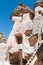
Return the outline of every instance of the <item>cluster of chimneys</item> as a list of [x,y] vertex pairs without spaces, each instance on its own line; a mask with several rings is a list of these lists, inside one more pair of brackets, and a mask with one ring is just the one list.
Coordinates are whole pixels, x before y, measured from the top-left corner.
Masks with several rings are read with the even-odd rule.
[[[33,19],[35,15],[35,13],[28,7],[23,4],[19,4],[14,10],[11,14],[10,17],[10,18],[14,24],[14,21],[12,19],[13,16],[23,16],[24,13],[28,13],[29,11],[30,15],[30,18]],[[34,10],[37,6],[39,6],[43,7],[43,0],[37,0],[37,1],[34,6]],[[3,34],[4,33],[0,33],[0,42],[3,42],[3,40],[6,44],[6,40]],[[39,11],[39,13],[40,13],[40,12]]]
[[[33,19],[35,15],[35,12],[34,12],[28,7],[21,3],[14,9],[15,10],[11,13],[10,18],[14,24],[14,21],[12,19],[13,16],[23,16],[23,14],[28,13],[30,13],[30,18]],[[37,0],[37,1],[34,6],[34,10],[37,6],[39,6],[43,7],[43,0]]]

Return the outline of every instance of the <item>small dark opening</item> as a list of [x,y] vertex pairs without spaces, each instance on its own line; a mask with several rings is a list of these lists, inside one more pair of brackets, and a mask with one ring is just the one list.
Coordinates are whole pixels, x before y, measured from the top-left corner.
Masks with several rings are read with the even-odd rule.
[[17,61],[15,62],[14,63],[14,64],[18,64],[18,61]]
[[29,37],[30,35],[31,33],[32,35],[32,30],[26,30],[24,33],[25,35]]
[[4,38],[3,41],[6,41]]
[[43,59],[40,60],[43,62]]
[[25,63],[26,65],[27,61],[28,60],[23,59],[23,65]]
[[40,6],[43,7],[43,5]]
[[22,44],[22,35],[20,34],[19,34],[15,35],[15,36],[18,44]]
[[9,64],[13,65],[19,65],[18,61],[15,62]]
[[41,10],[37,12],[39,13],[37,14],[41,14]]
[[41,39],[43,40],[43,32],[41,35]]
[[43,12],[42,15],[43,17]]

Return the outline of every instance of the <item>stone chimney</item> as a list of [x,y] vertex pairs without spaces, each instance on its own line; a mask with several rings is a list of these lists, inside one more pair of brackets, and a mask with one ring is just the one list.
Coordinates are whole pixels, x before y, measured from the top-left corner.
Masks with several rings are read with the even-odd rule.
[[35,4],[35,9],[38,5],[39,6],[43,7],[43,0],[37,0],[37,2]]
[[14,24],[15,21],[11,19],[13,18],[11,17],[16,16],[21,17],[24,16],[22,15],[26,13],[30,13],[31,20],[32,18],[33,20],[34,15],[33,11],[28,7],[23,4],[19,4],[14,10],[11,14],[10,17],[10,18]]

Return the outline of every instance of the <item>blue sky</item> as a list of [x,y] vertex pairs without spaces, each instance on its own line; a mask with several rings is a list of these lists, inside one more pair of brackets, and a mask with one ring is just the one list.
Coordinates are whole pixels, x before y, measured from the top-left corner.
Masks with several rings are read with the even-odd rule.
[[33,10],[34,6],[34,2],[35,4],[36,0],[0,0],[0,32],[3,32],[4,33],[6,38],[8,38],[9,35],[12,29],[13,25],[10,19],[10,15],[14,8],[20,3],[22,3],[28,6]]

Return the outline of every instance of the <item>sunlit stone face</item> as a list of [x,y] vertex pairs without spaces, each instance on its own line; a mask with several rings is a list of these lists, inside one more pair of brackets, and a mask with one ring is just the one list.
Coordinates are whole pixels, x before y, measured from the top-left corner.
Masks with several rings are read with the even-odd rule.
[[22,17],[17,16],[13,16],[12,19],[12,21],[16,22],[21,21]]
[[24,34],[27,30],[31,30],[33,25],[32,21],[30,17],[30,13],[25,13],[27,14],[23,14],[22,25],[22,29]]
[[2,61],[6,59],[7,53],[7,47],[5,43],[1,43],[0,46],[0,60]]
[[30,13],[26,13],[24,14],[23,15],[23,19],[26,20],[31,20],[30,15]]
[[22,32],[21,25],[22,27],[22,17],[17,16],[13,16],[12,19],[14,21],[13,30],[14,31],[14,35]]

